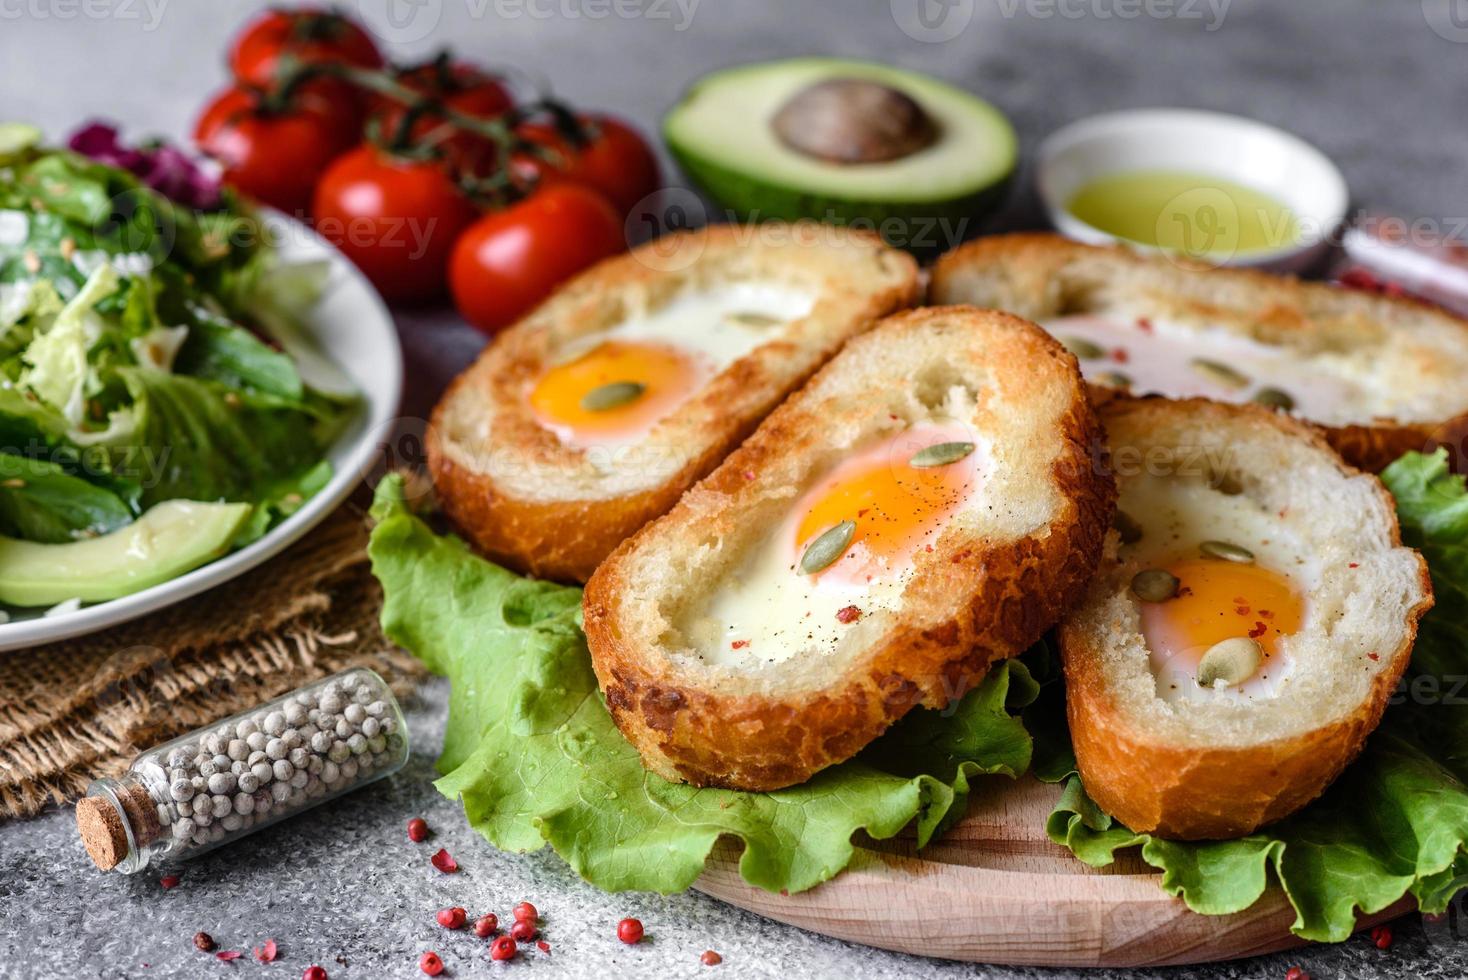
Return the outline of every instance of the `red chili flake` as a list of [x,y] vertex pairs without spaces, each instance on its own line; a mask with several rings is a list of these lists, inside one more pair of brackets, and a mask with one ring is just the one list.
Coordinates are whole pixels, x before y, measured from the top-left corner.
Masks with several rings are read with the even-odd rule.
[[500,936],[493,941],[490,953],[492,961],[506,961],[514,958],[517,952],[517,946],[515,940],[508,936]]
[[1288,969],[1285,975],[1285,980],[1311,980],[1310,974],[1302,968],[1298,966],[1293,966]]
[[933,548],[932,544],[926,544],[925,547],[925,552],[929,553],[933,552],[934,548]]
[[1235,609],[1236,614],[1240,616],[1247,616],[1250,612],[1250,607],[1246,605],[1237,605]]
[[1376,652],[1371,652],[1367,654],[1368,659],[1375,661],[1379,661],[1381,656]]
[[1352,562],[1348,564],[1348,568],[1354,569],[1359,567],[1359,562]]
[[222,961],[229,962],[238,959],[243,955],[241,951],[233,950],[216,952],[216,958]]
[[1265,609],[1258,610],[1258,615],[1265,620],[1272,620],[1276,614],[1273,611]]
[[473,929],[474,933],[480,938],[487,938],[498,930],[498,920],[496,915],[490,913],[482,916],[476,920]]
[[870,508],[860,508],[857,513],[857,518],[859,519],[864,517],[870,512]]
[[430,860],[433,866],[442,873],[453,873],[458,871],[459,867],[457,863],[449,853],[445,849],[441,848],[433,855]]
[[1383,925],[1374,927],[1371,931],[1371,941],[1379,950],[1386,950],[1391,947],[1393,940],[1393,933],[1391,927]]
[[1264,635],[1267,631],[1267,626],[1261,621],[1256,621],[1254,625],[1249,631],[1247,635],[1251,638],[1257,638]]
[[178,875],[170,874],[164,876],[159,879],[159,883],[162,888],[166,890],[171,889],[179,885],[180,879]]
[[407,835],[411,842],[421,842],[427,838],[429,832],[429,828],[427,823],[424,819],[415,817],[409,820],[407,824]]
[[1137,319],[1137,324],[1138,328],[1147,333],[1152,333],[1154,329],[1152,322],[1147,317],[1141,317]]
[[1182,597],[1192,595],[1194,590],[1187,586],[1181,586],[1177,593],[1177,597]]
[[1248,605],[1248,598],[1241,596],[1234,596],[1232,602],[1236,605]]
[[840,623],[847,624],[857,621],[861,615],[861,611],[856,605],[851,605],[838,610],[836,617]]
[[731,649],[741,649],[749,646],[750,641],[746,640],[737,640],[731,642]]
[[1118,363],[1129,363],[1129,353],[1123,348],[1119,347],[1111,350],[1111,358]]
[[617,938],[625,944],[631,945],[639,943],[644,935],[644,929],[640,920],[633,918],[624,918],[618,922],[616,929]]
[[422,972],[430,976],[437,976],[443,972],[444,966],[443,961],[435,952],[427,951],[422,954],[419,961],[419,967]]
[[267,939],[263,946],[254,948],[253,954],[256,959],[261,962],[272,962],[277,958],[278,952],[278,947],[276,941],[272,939]]
[[722,961],[722,957],[718,952],[711,950],[707,950],[700,956],[700,962],[706,966],[712,966],[719,965]]
[[754,480],[756,477],[756,473],[753,471],[744,471],[743,476],[745,480],[750,481]]
[[549,954],[551,950],[550,944],[543,940],[541,940],[536,943],[537,948],[544,953]]

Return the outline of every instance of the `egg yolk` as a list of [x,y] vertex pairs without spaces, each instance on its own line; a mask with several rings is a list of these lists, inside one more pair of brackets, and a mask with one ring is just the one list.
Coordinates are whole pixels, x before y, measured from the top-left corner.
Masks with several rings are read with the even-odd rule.
[[1207,558],[1183,558],[1164,567],[1179,580],[1178,594],[1170,600],[1141,603],[1141,629],[1157,665],[1170,665],[1169,674],[1182,673],[1195,679],[1198,662],[1212,645],[1229,638],[1247,636],[1259,642],[1265,658],[1258,674],[1267,673],[1280,638],[1298,632],[1303,618],[1303,597],[1286,576],[1258,565]]
[[[529,404],[536,419],[566,443],[579,446],[634,441],[692,396],[707,379],[707,370],[701,358],[667,344],[606,341],[576,358],[547,370],[530,389]],[[587,396],[618,382],[641,386],[639,393],[604,408]]]
[[794,530],[794,563],[798,563],[806,548],[821,534],[846,520],[857,525],[850,544],[838,559],[815,576],[846,584],[862,584],[885,579],[911,566],[913,555],[927,543],[966,499],[977,482],[977,452],[945,465],[914,467],[908,462],[916,452],[931,445],[970,438],[961,432],[906,432],[844,462],[808,493],[797,507],[800,517]]

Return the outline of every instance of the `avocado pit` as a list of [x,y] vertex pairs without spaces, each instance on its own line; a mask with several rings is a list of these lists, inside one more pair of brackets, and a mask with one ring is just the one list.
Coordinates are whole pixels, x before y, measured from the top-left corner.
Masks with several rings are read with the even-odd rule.
[[866,164],[887,162],[907,157],[933,144],[939,135],[935,123],[918,102],[900,90],[870,80],[855,78],[832,78],[805,87],[789,99],[770,120],[773,131],[785,146],[807,156],[837,164]]

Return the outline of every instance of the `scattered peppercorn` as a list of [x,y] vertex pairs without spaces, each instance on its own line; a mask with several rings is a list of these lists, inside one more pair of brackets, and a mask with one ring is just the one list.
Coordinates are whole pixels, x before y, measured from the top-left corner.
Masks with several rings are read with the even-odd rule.
[[1288,969],[1285,976],[1285,980],[1311,980],[1310,974],[1302,968],[1298,966],[1293,966]]
[[302,980],[329,980],[328,975],[324,968],[314,964],[307,967],[302,976]]
[[616,930],[617,938],[622,942],[629,945],[637,944],[644,937],[644,929],[642,923],[636,918],[624,918],[618,922]]
[[193,936],[193,943],[196,948],[202,951],[207,952],[213,951],[217,946],[214,940],[207,932],[199,931]]
[[272,962],[277,958],[278,950],[277,943],[272,939],[268,939],[262,947],[256,947],[253,951],[254,957],[261,962]]
[[514,907],[512,911],[513,918],[517,921],[528,921],[533,923],[538,921],[538,910],[534,905],[528,902],[521,902]]
[[459,867],[454,859],[446,850],[441,848],[430,859],[432,865],[438,870],[443,873],[453,873],[458,871]]
[[438,923],[445,928],[458,930],[464,927],[467,916],[466,910],[460,906],[441,909],[436,916]]
[[534,939],[537,931],[534,922],[527,920],[518,920],[511,927],[509,933],[512,938],[518,942],[528,942]]
[[415,817],[409,820],[407,824],[407,834],[411,842],[422,842],[427,838],[429,829],[425,819]]
[[722,957],[718,952],[711,950],[707,950],[700,956],[700,962],[706,966],[712,966],[719,965],[722,961]]
[[473,927],[474,933],[480,938],[487,938],[497,931],[498,927],[498,923],[497,916],[491,913],[480,917],[475,923]]
[[228,951],[220,951],[215,954],[217,959],[226,962],[230,962],[239,958],[243,955],[240,951],[234,950]]
[[176,875],[170,874],[162,877],[158,880],[161,886],[164,890],[175,888],[180,882],[180,878]]
[[437,976],[443,971],[444,967],[443,961],[435,952],[427,951],[422,954],[419,961],[419,967],[422,972],[430,976]]
[[1374,927],[1371,932],[1371,940],[1376,947],[1381,950],[1385,950],[1389,949],[1393,941],[1393,934],[1392,930],[1388,925]]
[[517,946],[515,940],[508,936],[500,936],[492,942],[490,954],[493,961],[506,961],[514,958],[517,952]]
[[544,953],[549,954],[551,950],[550,944],[543,940],[539,940],[536,945],[539,950]]

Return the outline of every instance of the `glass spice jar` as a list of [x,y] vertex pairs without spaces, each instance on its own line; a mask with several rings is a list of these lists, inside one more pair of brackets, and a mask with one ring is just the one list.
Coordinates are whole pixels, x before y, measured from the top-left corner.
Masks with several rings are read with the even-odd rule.
[[409,751],[406,725],[399,705],[381,676],[368,668],[354,668],[311,683],[273,701],[197,730],[140,754],[122,777],[96,779],[76,808],[78,827],[85,848],[99,868],[131,874],[157,863],[171,863],[194,857],[395,772],[405,764]]

